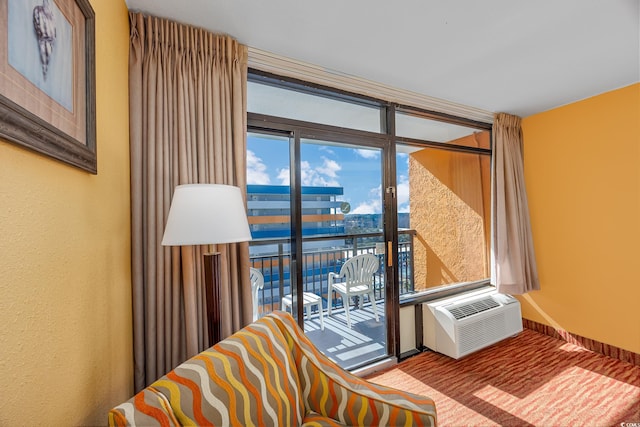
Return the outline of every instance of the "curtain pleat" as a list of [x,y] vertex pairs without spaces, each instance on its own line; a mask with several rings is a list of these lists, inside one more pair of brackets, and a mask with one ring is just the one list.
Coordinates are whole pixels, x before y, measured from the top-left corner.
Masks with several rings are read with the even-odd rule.
[[222,336],[228,336],[252,320],[252,302],[250,293],[248,243],[197,247],[164,247],[160,245],[173,191],[178,184],[213,183],[234,185],[246,190],[246,106],[247,48],[231,38],[163,19],[132,12],[130,16],[130,113],[133,305],[134,375],[135,390],[139,391],[183,361],[208,347],[202,254],[210,250],[221,251],[221,306]]
[[492,232],[492,282],[497,288],[499,292],[511,294],[521,294],[540,289],[533,243],[524,177],[523,140],[520,117],[499,112],[495,118],[493,128],[493,151]]

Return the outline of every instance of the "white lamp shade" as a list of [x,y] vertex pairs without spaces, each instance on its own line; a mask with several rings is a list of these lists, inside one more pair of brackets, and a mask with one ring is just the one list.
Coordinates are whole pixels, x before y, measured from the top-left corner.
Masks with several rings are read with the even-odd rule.
[[240,189],[234,186],[214,184],[189,184],[177,186],[173,196],[162,241],[162,246],[200,245],[238,242],[251,240],[250,232],[245,208]]

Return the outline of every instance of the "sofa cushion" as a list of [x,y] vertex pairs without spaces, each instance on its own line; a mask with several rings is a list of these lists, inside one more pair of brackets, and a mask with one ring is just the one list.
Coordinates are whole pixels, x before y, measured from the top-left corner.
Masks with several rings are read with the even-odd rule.
[[[179,425],[258,425],[299,426],[302,422],[304,408],[297,371],[285,337],[272,318],[266,317],[246,327],[209,349],[188,360],[155,382],[144,391],[151,389],[165,397],[170,404],[169,411],[164,417],[177,420]],[[132,404],[140,411],[135,395],[127,404]],[[121,405],[115,409],[126,413],[126,409]]]
[[337,421],[332,419],[313,412],[310,412],[304,417],[302,427],[345,427],[345,425]]

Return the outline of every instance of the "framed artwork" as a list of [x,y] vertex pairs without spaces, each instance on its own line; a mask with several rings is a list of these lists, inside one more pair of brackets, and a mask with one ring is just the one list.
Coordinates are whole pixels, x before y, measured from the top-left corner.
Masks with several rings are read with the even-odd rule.
[[95,14],[88,0],[0,0],[0,136],[19,145],[95,174],[97,170],[96,148],[95,101]]

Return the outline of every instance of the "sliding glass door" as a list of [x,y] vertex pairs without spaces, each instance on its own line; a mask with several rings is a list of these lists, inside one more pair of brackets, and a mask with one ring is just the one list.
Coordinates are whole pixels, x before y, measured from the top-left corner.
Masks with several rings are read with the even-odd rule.
[[264,275],[265,287],[257,292],[257,310],[260,315],[278,309],[290,311],[302,324],[307,335],[324,353],[345,368],[356,368],[389,355],[388,289],[386,252],[388,239],[385,230],[385,178],[384,169],[387,142],[383,137],[373,143],[355,138],[328,134],[321,137],[304,130],[293,129],[285,132],[252,131],[247,136],[247,192],[249,221],[253,237],[250,247],[251,265]]
[[[267,313],[283,308],[283,298],[292,293],[291,246],[291,201],[288,174],[290,163],[289,153],[290,149],[290,138],[285,134],[261,132],[249,132],[247,140],[247,212],[252,238],[249,248],[251,268],[263,277],[264,285],[262,289],[252,289],[255,317],[258,318]],[[283,172],[285,177],[280,177]]]
[[302,295],[298,294],[298,302],[303,304],[305,330],[310,339],[330,357],[345,368],[355,368],[387,355],[387,337],[385,277],[383,173],[383,149],[367,147],[327,140],[304,138],[300,142],[300,179],[299,184],[301,228],[301,256]]

